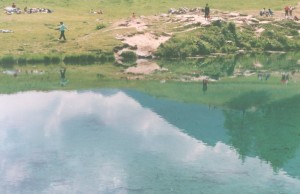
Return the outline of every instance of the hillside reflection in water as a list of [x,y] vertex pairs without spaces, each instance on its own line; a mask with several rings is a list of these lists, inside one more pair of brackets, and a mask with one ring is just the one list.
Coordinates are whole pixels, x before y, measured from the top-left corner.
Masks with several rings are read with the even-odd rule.
[[[225,111],[218,109],[209,109],[207,106],[181,103],[165,99],[157,99],[142,93],[131,90],[101,90],[96,92],[88,91],[79,92],[75,91],[67,92],[29,92],[0,96],[0,193],[187,193],[297,193],[300,189],[299,171],[300,157],[300,152],[297,134],[293,122],[299,121],[289,120],[288,133],[294,134],[294,138],[290,135],[286,138],[281,138],[282,134],[273,134],[280,129],[280,121],[273,125],[267,125],[271,120],[265,119],[263,113],[255,114],[255,120],[260,118],[260,122],[252,123],[252,115],[242,117],[239,111]],[[261,126],[277,128],[274,130],[264,130],[259,134]],[[278,148],[277,141],[281,141],[279,145],[286,145],[284,149],[273,151]],[[272,114],[268,114],[271,119],[277,119],[273,109]]]

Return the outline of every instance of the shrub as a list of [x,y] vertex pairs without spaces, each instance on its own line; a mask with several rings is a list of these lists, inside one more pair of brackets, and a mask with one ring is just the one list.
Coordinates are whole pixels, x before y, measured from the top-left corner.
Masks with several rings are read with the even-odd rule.
[[131,51],[125,51],[121,53],[121,57],[123,58],[123,62],[131,62],[136,61],[137,57],[135,53]]
[[26,65],[27,63],[27,59],[25,57],[22,57],[18,58],[18,64],[21,65]]
[[43,64],[44,62],[44,57],[39,56],[41,57],[38,56],[36,57],[34,57],[27,59],[27,64]]
[[2,58],[1,62],[3,66],[4,67],[8,68],[13,66],[16,62],[16,61],[13,56],[6,56]]
[[72,64],[87,65],[95,63],[96,59],[97,58],[93,55],[84,54],[80,55],[73,55],[65,56],[63,60],[64,63],[68,64]]
[[52,58],[51,56],[51,63],[54,64],[59,64],[61,62],[61,58],[57,56],[53,56]]
[[230,32],[234,35],[236,35],[236,27],[234,23],[233,22],[229,22],[227,27]]
[[200,40],[200,41],[197,42],[197,45],[199,54],[204,54],[204,55],[212,53],[211,52],[211,50],[209,44],[205,42]]
[[102,23],[103,24],[100,24],[96,26],[96,30],[98,30],[102,29],[106,27],[106,25]]
[[51,63],[51,58],[48,56],[44,56],[44,64],[48,65],[49,64]]

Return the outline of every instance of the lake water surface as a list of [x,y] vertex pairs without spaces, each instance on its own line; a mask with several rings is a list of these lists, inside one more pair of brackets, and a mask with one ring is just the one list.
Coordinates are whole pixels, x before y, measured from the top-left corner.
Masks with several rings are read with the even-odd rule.
[[[156,98],[143,93],[132,90],[107,89],[95,91],[77,91],[27,92],[0,96],[0,194],[30,194],[53,193],[57,194],[132,193],[147,193],[162,194],[166,193],[191,194],[207,193],[211,194],[256,193],[300,193],[300,139],[299,120],[293,106],[284,109],[290,113],[284,116],[281,109],[277,110],[278,104],[245,114],[240,111],[210,107],[206,105],[185,103]],[[298,101],[298,96],[291,100]]]

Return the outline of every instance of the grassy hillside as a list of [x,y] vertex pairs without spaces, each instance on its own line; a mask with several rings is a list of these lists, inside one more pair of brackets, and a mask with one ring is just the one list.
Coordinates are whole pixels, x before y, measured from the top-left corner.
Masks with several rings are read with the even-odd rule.
[[[111,30],[111,24],[117,20],[129,18],[133,11],[138,15],[150,15],[162,13],[166,13],[169,8],[188,7],[203,7],[206,2],[210,4],[211,8],[226,10],[234,10],[245,11],[258,10],[264,7],[269,7],[275,10],[281,10],[284,5],[294,5],[298,2],[296,0],[278,1],[270,1],[264,0],[252,1],[242,4],[236,0],[225,0],[220,3],[220,1],[188,0],[184,1],[180,0],[94,0],[63,0],[59,1],[41,0],[20,0],[15,2],[17,6],[23,10],[26,5],[29,8],[48,8],[55,11],[51,14],[38,13],[32,14],[19,14],[8,15],[2,12],[0,15],[0,29],[6,29],[13,30],[13,33],[0,33],[0,56],[7,55],[15,55],[50,54],[61,55],[73,53],[93,52],[98,50],[109,51],[117,45],[122,43],[115,39],[115,35],[122,32],[122,30]],[[70,30],[65,33],[69,41],[63,42],[58,41],[59,32],[55,29],[60,21],[65,21]],[[10,6],[12,2],[1,0],[0,5],[1,10],[6,6]],[[91,9],[97,10],[102,9],[104,14],[92,14],[88,12]],[[98,31],[97,29],[98,25],[106,26]]]

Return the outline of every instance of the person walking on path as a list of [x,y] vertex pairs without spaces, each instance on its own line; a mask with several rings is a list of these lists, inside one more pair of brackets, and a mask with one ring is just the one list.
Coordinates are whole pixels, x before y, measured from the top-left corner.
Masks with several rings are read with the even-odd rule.
[[65,30],[69,30],[68,29],[64,24],[63,22],[60,22],[59,31],[60,31],[60,35],[59,39],[60,41],[63,37],[64,40],[66,40],[65,34]]
[[207,3],[204,9],[205,16],[204,14],[205,20],[208,20],[210,16],[209,17],[210,12],[210,8],[209,7]]

